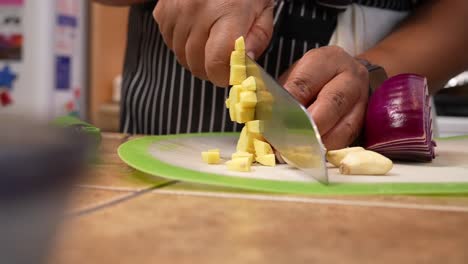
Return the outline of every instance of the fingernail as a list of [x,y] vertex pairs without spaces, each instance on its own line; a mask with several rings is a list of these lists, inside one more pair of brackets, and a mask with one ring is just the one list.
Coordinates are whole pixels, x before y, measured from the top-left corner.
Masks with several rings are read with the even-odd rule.
[[250,51],[246,54],[252,59],[255,59],[255,56],[254,52]]

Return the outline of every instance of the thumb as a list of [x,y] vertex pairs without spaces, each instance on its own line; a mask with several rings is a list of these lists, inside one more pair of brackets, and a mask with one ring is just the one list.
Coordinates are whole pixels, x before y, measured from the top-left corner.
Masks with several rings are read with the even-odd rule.
[[246,37],[246,52],[254,59],[255,59],[261,56],[268,46],[272,37],[273,31],[273,6],[264,9],[260,16],[256,18]]

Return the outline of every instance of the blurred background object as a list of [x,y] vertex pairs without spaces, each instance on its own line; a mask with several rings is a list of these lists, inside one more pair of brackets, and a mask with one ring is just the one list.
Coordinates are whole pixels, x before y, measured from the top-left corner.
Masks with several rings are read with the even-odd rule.
[[113,7],[92,3],[91,2],[89,11],[90,15],[89,50],[90,55],[89,59],[90,71],[90,94],[89,117],[91,122],[105,131],[117,132],[119,127],[120,111],[119,101],[120,95],[120,87],[113,88],[120,85],[114,80],[122,74],[126,44],[127,32],[128,8],[124,7]]
[[461,86],[467,86],[468,84],[468,71],[466,71],[451,79],[449,81],[446,85],[445,88],[451,88]]
[[468,135],[468,71],[467,71],[451,79],[447,84],[445,88],[441,90],[438,94],[434,96],[434,100],[436,108],[439,131],[440,136],[444,137],[451,136]]
[[64,216],[65,205],[73,184],[84,165],[90,146],[87,138],[69,129],[55,127],[16,117],[0,117],[1,127],[0,134],[0,262],[24,264],[35,263],[43,263],[57,228]]
[[27,115],[35,118],[48,119],[61,115],[70,114],[84,118],[86,114],[87,105],[86,72],[87,66],[86,55],[87,1],[63,0],[0,0],[0,113],[5,114]]

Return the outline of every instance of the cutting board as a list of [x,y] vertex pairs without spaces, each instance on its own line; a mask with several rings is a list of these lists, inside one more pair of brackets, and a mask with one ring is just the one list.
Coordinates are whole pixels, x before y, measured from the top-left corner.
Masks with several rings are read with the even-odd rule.
[[435,194],[468,193],[468,137],[460,137],[441,139],[437,140],[437,158],[431,163],[396,163],[391,172],[385,176],[348,176],[340,175],[337,168],[329,167],[330,185],[324,185],[305,175],[300,171],[287,165],[281,165],[273,167],[254,166],[249,173],[228,171],[223,163],[216,165],[209,165],[202,162],[200,152],[215,148],[221,149],[221,156],[224,161],[229,160],[231,153],[235,152],[236,141],[238,137],[238,133],[210,133],[208,134],[192,134],[161,136],[150,136],[132,140],[121,145],[118,152],[122,160],[132,167],[136,169],[152,175],[185,181],[254,190],[259,191],[304,194]]

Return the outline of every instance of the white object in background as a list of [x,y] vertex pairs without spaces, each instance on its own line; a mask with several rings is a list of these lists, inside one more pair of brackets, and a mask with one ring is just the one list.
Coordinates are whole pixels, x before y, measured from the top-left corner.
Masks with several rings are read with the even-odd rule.
[[439,124],[437,121],[437,116],[436,109],[434,101],[434,99],[431,95],[430,101],[431,107],[431,113],[432,123],[431,121],[433,138],[437,138],[440,137],[440,133]]
[[439,136],[442,137],[448,137],[455,136],[468,135],[468,117],[456,117],[442,116],[438,116],[436,120],[437,120],[437,123],[439,131]]
[[122,75],[118,75],[113,81],[113,85],[112,98],[113,102],[120,102],[121,98],[122,79]]
[[444,88],[450,88],[459,86],[466,85],[468,84],[468,71],[466,71],[450,79]]
[[330,40],[329,45],[336,45],[341,47],[354,57],[374,46],[381,40],[390,33],[393,28],[407,16],[407,12],[394,11],[354,4],[347,6],[346,11],[339,14],[336,29]]
[[[85,76],[86,18],[85,14],[87,1],[67,0],[0,0],[0,10],[4,12],[6,6],[13,5],[21,11],[19,16],[23,41],[21,51],[21,59],[10,59],[0,58],[0,70],[8,66],[17,76],[9,93],[12,99],[12,103],[4,107],[0,106],[0,114],[15,115],[20,115],[38,119],[50,119],[60,115],[72,113],[84,117],[86,113]],[[0,34],[2,34],[2,27],[0,23]]]

